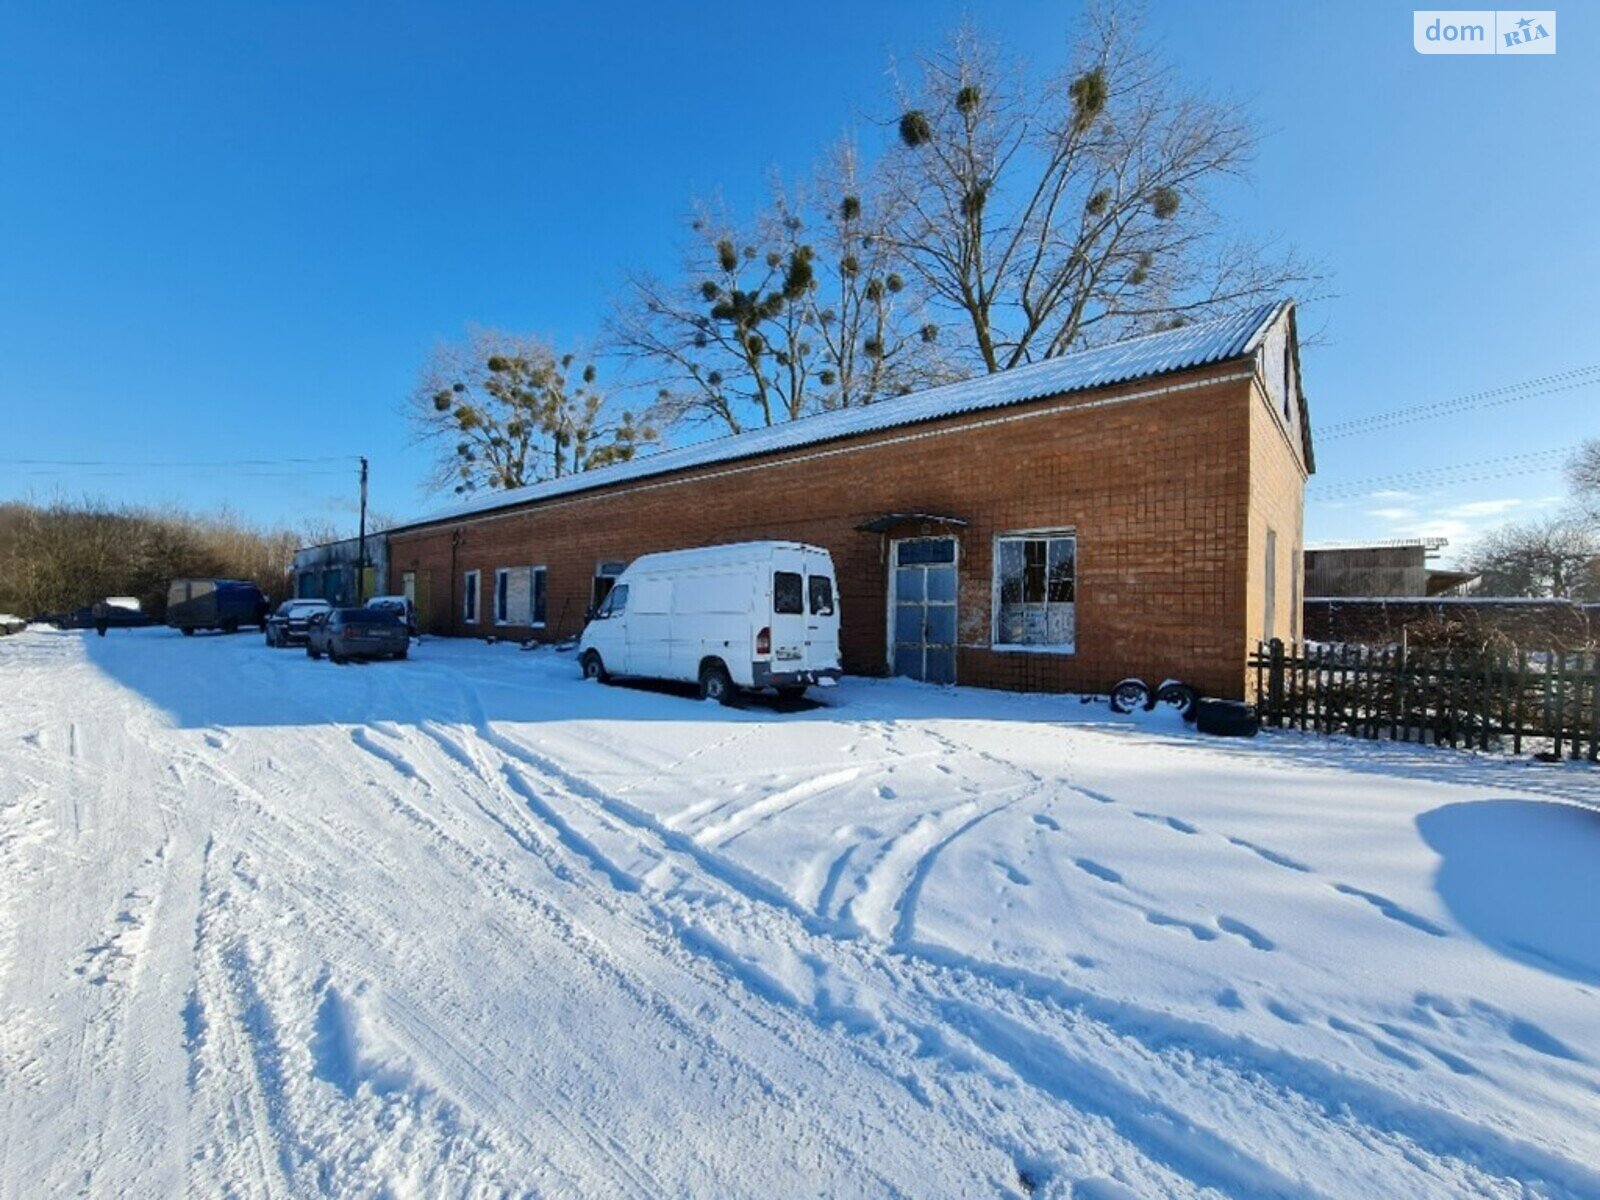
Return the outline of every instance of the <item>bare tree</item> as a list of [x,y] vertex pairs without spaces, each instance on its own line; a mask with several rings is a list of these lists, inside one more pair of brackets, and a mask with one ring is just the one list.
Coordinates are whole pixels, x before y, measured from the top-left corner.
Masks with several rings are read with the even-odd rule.
[[939,325],[925,319],[919,295],[907,286],[904,263],[891,234],[896,219],[895,198],[885,187],[880,173],[862,168],[856,145],[847,139],[836,146],[816,175],[812,204],[825,217],[816,240],[819,259],[827,266],[808,296],[810,324],[823,344],[823,366],[819,372],[824,408],[852,407],[958,377],[938,349]]
[[429,359],[407,407],[419,440],[436,445],[439,452],[429,481],[434,489],[466,493],[482,488],[509,489],[630,458],[640,446],[656,439],[654,427],[625,411],[611,419],[604,397],[595,386],[596,372],[592,364],[577,366],[574,354],[559,354],[538,338],[475,329],[465,343],[440,345]]
[[1470,561],[1470,567],[1481,575],[1480,594],[1495,596],[1595,599],[1600,579],[1596,561],[1600,559],[1600,538],[1591,522],[1565,517],[1556,517],[1542,522],[1507,525],[1482,537]]
[[298,538],[290,531],[258,529],[228,512],[201,518],[175,510],[157,511],[112,507],[101,501],[57,499],[43,505],[23,504],[6,511],[0,539],[0,608],[15,608],[27,616],[72,609],[114,595],[137,595],[148,612],[163,613],[168,581],[185,576],[242,578],[254,580],[272,597],[288,595],[290,567]]
[[1566,470],[1568,482],[1575,502],[1589,520],[1600,521],[1600,437],[1584,441],[1567,464]]
[[814,281],[813,250],[798,237],[801,219],[780,202],[746,225],[738,225],[718,204],[696,203],[690,222],[690,239],[679,278],[669,281],[644,272],[633,275],[609,328],[611,342],[624,358],[638,365],[649,385],[658,388],[654,413],[668,424],[714,424],[733,432],[794,419],[808,408],[816,347],[809,331],[803,300]]
[[939,330],[922,318],[888,235],[888,199],[875,179],[860,169],[855,149],[846,143],[835,150],[810,186],[791,191],[774,181],[769,202],[749,222],[738,223],[719,205],[699,203],[694,208],[683,269],[674,281],[640,273],[632,277],[609,329],[611,343],[658,392],[654,411],[665,424],[709,424],[733,432],[790,421],[813,412],[864,404],[951,376],[933,345]]
[[1274,259],[1246,238],[1231,238],[1211,202],[1216,186],[1245,172],[1257,141],[1242,108],[1192,94],[1140,44],[1137,30],[1114,9],[1091,14],[1068,69],[1040,84],[969,25],[959,29],[945,50],[919,58],[915,85],[901,87],[896,143],[885,167],[895,206],[894,238],[919,283],[958,326],[950,331],[985,370],[995,372],[1081,347],[1254,304],[1314,278],[1293,253]]

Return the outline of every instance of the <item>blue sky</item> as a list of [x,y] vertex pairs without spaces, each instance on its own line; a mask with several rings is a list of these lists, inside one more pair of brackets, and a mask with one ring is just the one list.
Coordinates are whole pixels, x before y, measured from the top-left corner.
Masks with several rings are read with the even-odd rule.
[[[432,506],[419,489],[426,460],[396,414],[429,347],[474,323],[580,341],[593,336],[625,269],[673,267],[689,197],[718,188],[734,206],[758,198],[771,169],[800,175],[829,141],[887,111],[886,62],[932,44],[968,10],[942,0],[865,4],[46,4],[0,2],[0,459],[87,460],[93,467],[0,463],[0,497],[70,495],[207,508],[224,503],[257,520],[353,519],[354,455],[371,457],[375,508],[405,516]],[[1238,224],[1294,242],[1333,270],[1335,296],[1305,315],[1325,339],[1304,356],[1314,422],[1329,425],[1600,363],[1600,245],[1594,217],[1600,173],[1590,134],[1600,95],[1594,8],[1562,7],[1555,57],[1419,57],[1411,47],[1412,7],[1392,4],[1173,3],[1150,4],[1150,29],[1191,82],[1249,102],[1267,133],[1252,180],[1224,197]],[[1548,511],[1563,488],[1552,457],[1485,468],[1477,481],[1350,488],[1353,481],[1556,450],[1595,432],[1596,384],[1319,444],[1308,539],[1446,533],[1460,550],[1485,523]],[[1063,56],[1077,5],[1015,2],[976,11],[984,24],[1045,69]],[[148,463],[262,463],[181,469]]]

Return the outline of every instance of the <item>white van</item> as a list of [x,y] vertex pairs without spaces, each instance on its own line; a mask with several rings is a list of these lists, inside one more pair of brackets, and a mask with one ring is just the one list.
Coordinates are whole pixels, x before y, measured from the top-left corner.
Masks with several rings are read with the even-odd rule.
[[579,643],[579,658],[585,677],[604,681],[614,674],[699,683],[702,696],[729,703],[738,688],[772,688],[785,697],[797,697],[812,683],[832,684],[841,674],[839,658],[839,612],[833,563],[827,550],[794,542],[760,541],[644,555],[627,567],[586,626]]

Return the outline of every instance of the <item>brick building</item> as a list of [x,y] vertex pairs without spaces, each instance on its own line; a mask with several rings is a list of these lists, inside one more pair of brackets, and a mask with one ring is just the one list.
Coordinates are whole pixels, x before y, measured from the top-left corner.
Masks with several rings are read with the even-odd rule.
[[489,497],[388,532],[390,586],[414,596],[426,628],[444,634],[552,639],[574,635],[626,562],[649,551],[761,538],[800,540],[828,548],[837,566],[846,670],[1011,688],[1102,691],[1120,677],[1181,678],[1215,695],[1243,695],[1246,655],[1259,638],[1299,634],[1303,490],[1313,462],[1292,308],[1286,302],[887,401],[684,447]]

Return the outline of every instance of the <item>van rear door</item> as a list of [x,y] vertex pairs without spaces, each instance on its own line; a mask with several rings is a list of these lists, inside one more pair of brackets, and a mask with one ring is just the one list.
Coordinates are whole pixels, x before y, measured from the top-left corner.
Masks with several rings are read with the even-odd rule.
[[830,670],[839,668],[839,608],[834,567],[830,556],[824,553],[809,553],[805,556],[806,570],[806,667],[811,670]]
[[802,556],[796,553],[775,554],[772,563],[770,636],[771,652],[770,664],[773,674],[805,670],[807,665],[808,618],[806,612],[806,589],[805,566]]

